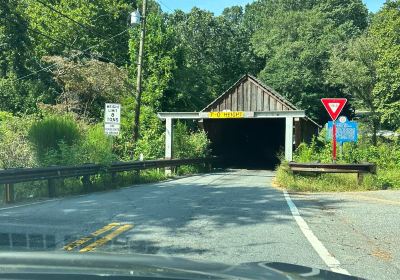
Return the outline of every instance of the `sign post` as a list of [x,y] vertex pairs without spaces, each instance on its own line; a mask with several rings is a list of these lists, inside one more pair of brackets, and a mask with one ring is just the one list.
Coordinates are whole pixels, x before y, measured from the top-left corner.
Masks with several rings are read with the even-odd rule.
[[347,102],[347,99],[343,98],[322,98],[321,100],[324,106],[331,118],[333,122],[332,133],[332,153],[333,161],[335,164],[337,156],[336,139],[336,120]]
[[333,124],[333,160],[334,164],[336,162],[337,154],[336,147],[337,149],[336,145],[337,141],[336,140],[336,133],[337,135],[336,128],[336,122],[334,119]]

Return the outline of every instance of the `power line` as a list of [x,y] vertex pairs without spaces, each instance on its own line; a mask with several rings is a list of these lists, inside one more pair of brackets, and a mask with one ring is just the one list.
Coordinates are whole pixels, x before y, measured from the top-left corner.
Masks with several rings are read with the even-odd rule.
[[103,35],[98,33],[99,32],[94,32],[92,27],[84,24],[74,19],[58,10],[44,2],[40,0],[34,0],[52,11],[67,19],[81,27],[83,29],[89,32],[93,35],[100,36],[98,37],[104,38],[104,36]]
[[[85,52],[78,49],[77,50],[74,46],[67,43],[63,41],[57,39],[30,27],[25,24],[21,22],[16,22],[6,17],[4,17],[4,19],[10,22],[15,24],[19,24],[23,26],[28,30],[39,35],[44,37],[59,44],[64,46],[73,51],[79,51],[84,53]],[[99,59],[104,60],[104,62],[110,62],[116,64],[118,64],[114,61],[112,61],[112,60],[101,55],[95,54],[90,53],[86,52],[89,56],[93,56]]]
[[160,0],[156,0],[158,3],[159,1],[159,5],[160,4],[172,12],[174,11],[166,5]]
[[117,65],[118,63],[108,58],[98,54],[94,54],[89,52],[87,52],[77,49],[73,46],[69,44],[54,38],[37,30],[27,27],[28,30],[33,32],[57,43],[64,46],[73,51],[78,51],[86,54],[90,56],[93,56],[99,59],[99,60],[103,60],[104,62],[113,63]]
[[[71,55],[70,58],[74,58],[100,45],[105,42],[109,41],[123,34],[129,30],[129,27],[121,32],[107,39],[104,39],[103,42],[93,45],[86,49],[80,52],[83,52]],[[57,63],[55,63],[48,66],[44,67],[43,67],[38,70],[24,76],[18,78],[13,81],[18,81],[26,78],[39,73],[43,71],[48,70],[57,65]]]

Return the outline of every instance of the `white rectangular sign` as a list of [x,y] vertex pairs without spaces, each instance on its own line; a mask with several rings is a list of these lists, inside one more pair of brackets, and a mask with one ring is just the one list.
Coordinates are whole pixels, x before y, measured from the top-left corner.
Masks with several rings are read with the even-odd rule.
[[105,134],[107,135],[114,136],[118,136],[120,131],[120,125],[118,124],[107,124],[106,122],[105,127]]
[[117,136],[119,135],[120,127],[121,105],[120,104],[110,103],[106,103],[105,106],[105,117],[104,121],[105,125],[105,134],[113,136]]
[[121,124],[120,123],[120,119],[121,105],[119,104],[106,103],[105,106],[105,123]]

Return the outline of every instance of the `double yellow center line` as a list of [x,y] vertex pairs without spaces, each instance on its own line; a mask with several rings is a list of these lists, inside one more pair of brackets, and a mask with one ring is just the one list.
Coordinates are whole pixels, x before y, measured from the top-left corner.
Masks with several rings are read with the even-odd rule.
[[92,233],[87,236],[66,245],[62,248],[67,251],[71,251],[76,248],[80,247],[86,243],[99,236],[118,227],[117,229],[103,237],[99,239],[79,250],[79,252],[88,252],[92,251],[101,246],[105,244],[121,234],[133,228],[133,225],[129,224],[111,223]]

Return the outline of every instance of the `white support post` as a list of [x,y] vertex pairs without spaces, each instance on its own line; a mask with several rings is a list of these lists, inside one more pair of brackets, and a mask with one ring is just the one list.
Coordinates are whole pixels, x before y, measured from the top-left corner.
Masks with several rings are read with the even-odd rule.
[[[172,118],[166,118],[166,123],[165,148],[165,159],[172,159],[173,155],[173,122]],[[172,174],[171,168],[166,168],[165,171],[165,175],[168,176]]]
[[293,117],[286,117],[285,134],[285,159],[290,162],[291,161],[293,160],[293,155],[292,157],[293,151]]

